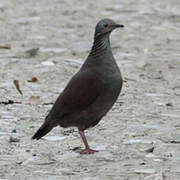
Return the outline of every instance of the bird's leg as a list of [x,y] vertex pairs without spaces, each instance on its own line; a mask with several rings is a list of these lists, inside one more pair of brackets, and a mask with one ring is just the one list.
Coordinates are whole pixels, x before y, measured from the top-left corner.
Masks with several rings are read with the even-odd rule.
[[90,148],[88,144],[87,140],[85,136],[84,131],[80,131],[79,129],[79,133],[82,139],[85,146],[85,150],[84,148],[81,152],[81,154],[94,154],[94,153],[99,151],[91,149]]

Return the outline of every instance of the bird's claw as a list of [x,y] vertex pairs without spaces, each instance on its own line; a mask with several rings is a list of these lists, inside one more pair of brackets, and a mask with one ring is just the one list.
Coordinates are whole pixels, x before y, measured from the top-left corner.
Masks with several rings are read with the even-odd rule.
[[93,153],[98,152],[98,150],[95,150],[88,148],[84,149],[79,153],[82,154],[95,154]]

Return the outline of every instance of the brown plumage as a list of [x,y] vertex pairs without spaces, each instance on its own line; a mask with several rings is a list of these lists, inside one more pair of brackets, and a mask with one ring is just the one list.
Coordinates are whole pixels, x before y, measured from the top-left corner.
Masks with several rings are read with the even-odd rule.
[[101,119],[111,108],[115,102],[118,97],[122,87],[122,80],[119,68],[118,67],[112,54],[109,38],[110,33],[117,27],[123,27],[123,25],[118,25],[113,21],[109,19],[102,19],[96,26],[94,38],[94,43],[90,53],[88,57],[85,62],[80,69],[72,78],[64,90],[57,99],[49,114],[45,119],[45,121],[38,131],[35,134],[31,139],[39,139],[45,135],[55,127],[59,125],[64,128],[74,126],[78,128],[83,141],[85,145],[85,149],[80,153],[93,153],[98,151],[90,149],[85,136],[84,131],[85,130],[96,125]]

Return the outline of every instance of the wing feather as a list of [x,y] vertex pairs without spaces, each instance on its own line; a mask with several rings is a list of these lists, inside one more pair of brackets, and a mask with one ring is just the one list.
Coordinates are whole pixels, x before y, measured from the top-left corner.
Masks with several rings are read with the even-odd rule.
[[103,86],[102,87],[103,81],[98,78],[97,74],[92,72],[93,71],[81,71],[76,74],[70,81],[67,85],[63,92],[60,95],[56,101],[50,113],[51,116],[57,118],[64,117],[62,116],[67,115],[76,112],[76,113],[81,111],[85,109],[91,104],[93,103],[100,93]]

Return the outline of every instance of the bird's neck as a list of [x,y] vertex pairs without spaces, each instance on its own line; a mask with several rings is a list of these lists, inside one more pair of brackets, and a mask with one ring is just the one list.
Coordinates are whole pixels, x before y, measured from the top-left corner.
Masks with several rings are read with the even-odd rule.
[[94,38],[94,42],[90,53],[89,56],[90,57],[96,57],[102,55],[108,51],[108,50],[111,51],[110,45],[109,34],[104,35],[100,36]]

